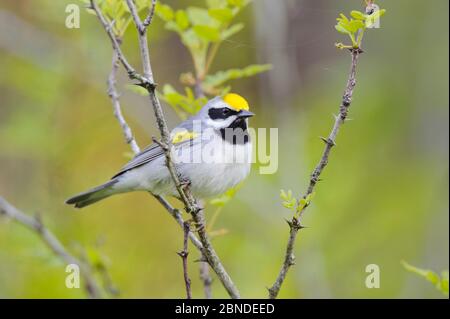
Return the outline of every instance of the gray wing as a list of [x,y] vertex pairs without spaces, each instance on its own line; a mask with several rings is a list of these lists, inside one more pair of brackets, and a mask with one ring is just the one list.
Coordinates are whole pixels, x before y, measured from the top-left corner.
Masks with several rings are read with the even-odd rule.
[[123,174],[128,171],[143,165],[152,161],[164,155],[164,151],[159,145],[155,143],[150,145],[139,153],[129,162],[115,175],[111,178],[113,179]]
[[[111,178],[113,179],[133,169],[146,164],[164,155],[164,150],[157,144],[155,143],[150,145],[144,149],[139,153],[129,162],[115,175]],[[189,131],[193,131],[193,121],[197,117],[191,117],[186,120],[178,125],[176,129],[185,129]],[[192,143],[195,143],[201,139],[194,138],[193,140],[188,140],[178,143],[174,145],[175,149],[186,146]]]

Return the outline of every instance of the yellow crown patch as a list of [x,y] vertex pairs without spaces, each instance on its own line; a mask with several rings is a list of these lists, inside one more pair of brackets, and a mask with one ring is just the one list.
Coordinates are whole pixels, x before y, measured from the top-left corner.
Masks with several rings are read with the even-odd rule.
[[249,110],[249,105],[247,101],[241,96],[237,94],[233,93],[227,93],[223,98],[224,102],[226,103],[232,108],[237,111],[245,110]]

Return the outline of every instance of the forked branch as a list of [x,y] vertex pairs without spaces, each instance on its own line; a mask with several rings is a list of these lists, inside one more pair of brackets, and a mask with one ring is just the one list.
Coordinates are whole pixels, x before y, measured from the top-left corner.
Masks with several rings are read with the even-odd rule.
[[111,41],[113,49],[116,53],[119,60],[127,71],[130,78],[138,80],[140,85],[148,91],[151,104],[153,108],[157,123],[161,136],[160,144],[164,151],[166,159],[166,164],[178,192],[179,196],[184,204],[187,212],[191,214],[196,225],[202,246],[202,253],[219,278],[226,290],[232,298],[239,298],[240,296],[238,291],[230,277],[224,268],[207,235],[205,229],[205,221],[203,215],[202,209],[190,191],[188,184],[180,179],[172,159],[172,146],[170,138],[170,134],[165,120],[160,102],[156,94],[156,86],[153,75],[151,66],[146,33],[151,20],[153,8],[151,9],[147,19],[142,22],[139,17],[134,1],[127,0],[127,4],[137,30],[142,64],[144,72],[143,76],[138,73],[128,62],[122,52],[119,44],[110,25],[99,8],[95,0],[91,0],[91,7],[95,12]]

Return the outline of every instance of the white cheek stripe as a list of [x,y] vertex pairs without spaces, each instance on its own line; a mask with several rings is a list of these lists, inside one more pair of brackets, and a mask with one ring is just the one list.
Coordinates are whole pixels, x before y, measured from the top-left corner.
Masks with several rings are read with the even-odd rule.
[[225,128],[230,126],[232,122],[236,120],[236,116],[234,115],[224,120],[213,120],[208,118],[206,122],[207,126],[216,128],[220,129],[221,128]]

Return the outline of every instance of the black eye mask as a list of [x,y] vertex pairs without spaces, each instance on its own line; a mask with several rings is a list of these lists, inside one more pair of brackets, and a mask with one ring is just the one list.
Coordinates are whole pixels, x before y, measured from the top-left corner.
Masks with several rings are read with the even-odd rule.
[[226,119],[230,117],[231,116],[236,115],[239,113],[238,112],[229,108],[225,107],[221,108],[211,108],[208,112],[209,117],[213,120],[220,119]]

